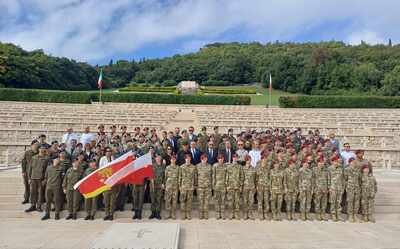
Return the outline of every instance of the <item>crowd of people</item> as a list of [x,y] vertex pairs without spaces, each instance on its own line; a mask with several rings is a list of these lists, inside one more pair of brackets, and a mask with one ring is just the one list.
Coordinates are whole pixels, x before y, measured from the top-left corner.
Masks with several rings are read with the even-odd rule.
[[[374,200],[377,189],[377,183],[373,174],[371,163],[365,158],[362,150],[352,151],[348,142],[341,145],[332,132],[325,139],[316,128],[304,134],[300,128],[287,129],[267,128],[262,131],[246,129],[235,136],[231,128],[227,134],[221,134],[218,127],[214,127],[211,133],[204,126],[197,135],[193,126],[183,130],[177,127],[174,131],[159,131],[153,129],[136,127],[133,132],[129,132],[126,126],[110,126],[108,133],[103,125],[99,125],[97,133],[91,132],[89,126],[79,136],[70,127],[59,142],[54,140],[49,145],[44,134],[31,142],[31,148],[25,152],[22,161],[22,172],[25,189],[23,204],[32,204],[25,212],[41,211],[45,203],[45,212],[42,220],[49,220],[51,210],[55,211],[55,219],[60,219],[60,210],[68,209],[67,219],[77,219],[77,212],[82,209],[87,213],[85,220],[93,220],[97,210],[105,210],[104,220],[113,220],[115,211],[123,211],[127,203],[132,203],[133,219],[142,219],[143,202],[151,202],[151,212],[150,219],[175,218],[179,210],[181,219],[191,219],[193,200],[198,199],[199,219],[208,219],[210,205],[214,206],[216,219],[267,219],[281,220],[284,211],[288,220],[296,220],[298,211],[300,220],[341,220],[374,222]],[[130,150],[137,157],[152,153],[154,177],[139,184],[124,184],[115,186],[100,195],[85,199],[73,187],[80,180]],[[163,209],[165,214],[161,215]]]

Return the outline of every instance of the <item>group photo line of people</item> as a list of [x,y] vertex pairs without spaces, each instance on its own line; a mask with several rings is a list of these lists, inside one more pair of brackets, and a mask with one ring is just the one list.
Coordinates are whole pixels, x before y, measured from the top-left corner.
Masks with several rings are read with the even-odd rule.
[[[221,134],[216,126],[210,133],[205,126],[196,134],[193,125],[187,129],[176,128],[172,131],[159,131],[155,129],[137,127],[130,133],[126,126],[111,126],[107,132],[104,125],[98,125],[98,132],[92,132],[88,126],[82,134],[76,133],[69,127],[60,142],[55,140],[48,144],[44,133],[33,140],[30,148],[24,152],[21,163],[24,188],[24,198],[22,204],[31,204],[24,212],[45,211],[42,220],[50,219],[51,210],[55,212],[54,219],[59,220],[61,210],[67,210],[66,219],[76,219],[79,210],[86,212],[85,220],[94,220],[97,211],[104,211],[104,220],[113,220],[115,212],[124,211],[128,203],[132,203],[133,219],[142,219],[142,215],[144,203],[151,203],[151,212],[150,219],[177,218],[178,211],[180,219],[192,219],[192,207],[197,207],[199,219],[208,219],[210,206],[214,207],[215,219],[239,219],[282,220],[284,215],[287,220],[325,220],[359,222],[375,222],[374,213],[374,202],[377,186],[372,165],[364,156],[364,150],[352,151],[349,143],[340,143],[333,132],[323,138],[318,129],[310,130],[304,135],[301,128],[286,129],[274,128],[267,128],[261,131],[246,129],[235,135],[232,128],[225,134]],[[90,198],[84,198],[74,185],[97,169],[101,168],[130,150],[137,158],[150,152],[154,177],[145,180],[139,184],[125,184],[117,185],[97,196]]]

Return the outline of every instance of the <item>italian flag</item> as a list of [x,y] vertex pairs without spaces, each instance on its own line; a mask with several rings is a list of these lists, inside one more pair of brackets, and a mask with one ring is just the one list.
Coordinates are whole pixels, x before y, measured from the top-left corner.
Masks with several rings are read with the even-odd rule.
[[103,69],[101,68],[100,74],[98,80],[98,88],[101,89],[103,88]]

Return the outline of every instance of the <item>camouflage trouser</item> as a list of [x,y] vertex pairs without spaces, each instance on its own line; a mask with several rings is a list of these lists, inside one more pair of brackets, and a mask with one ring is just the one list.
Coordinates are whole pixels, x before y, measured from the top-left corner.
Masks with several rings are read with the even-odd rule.
[[77,214],[80,205],[81,195],[77,190],[67,190],[66,196],[67,200],[67,207],[69,214]]
[[183,190],[181,191],[180,192],[180,197],[181,211],[185,212],[190,215],[192,209],[193,191],[194,190]]
[[360,194],[360,189],[348,189],[346,190],[347,196],[347,211],[348,215],[351,215],[358,214],[359,207],[360,203],[360,198],[361,192]]
[[232,212],[240,213],[240,190],[236,190],[232,189],[231,190],[227,190],[227,205],[228,209],[232,210]]
[[288,212],[294,213],[295,212],[295,208],[297,197],[297,192],[289,192],[285,194],[286,210]]
[[167,211],[171,211],[171,212],[175,213],[177,208],[178,192],[176,189],[166,189],[165,194],[165,208]]
[[281,211],[282,204],[283,198],[283,194],[280,192],[276,192],[272,191],[271,194],[271,209],[273,213],[280,213]]
[[36,205],[37,207],[41,207],[44,198],[43,195],[43,190],[42,181],[39,179],[31,179],[30,186],[30,195],[31,203],[32,205]]
[[243,192],[243,210],[245,213],[251,211],[252,211],[254,202],[254,195],[255,191],[252,189],[244,189]]
[[211,190],[207,188],[199,188],[201,189],[197,189],[198,198],[199,202],[199,209],[200,213],[204,213],[204,214],[208,213],[209,207],[209,200],[211,196]]
[[132,199],[133,208],[135,211],[139,211],[142,210],[144,199],[144,185],[133,185],[132,190],[133,201]]
[[154,212],[160,212],[161,210],[161,204],[162,200],[163,192],[162,188],[158,186],[156,186],[150,188],[151,204],[151,211]]
[[259,188],[257,192],[258,210],[259,214],[263,214],[266,215],[270,208],[270,204],[269,201],[270,197],[270,193],[268,189],[263,188]]
[[215,209],[217,213],[224,213],[225,209],[225,204],[226,192],[222,190],[214,190],[214,197]]
[[119,190],[118,186],[115,186],[110,189],[111,190],[106,191],[103,193],[103,197],[105,209],[105,214],[106,216],[113,215],[115,208],[116,201]]
[[330,190],[329,197],[330,206],[330,210],[331,214],[340,214],[341,210],[341,204],[343,192],[338,190]]
[[367,215],[369,216],[374,214],[374,205],[375,199],[370,197],[362,197],[361,202],[362,211],[363,215]]
[[91,198],[89,198],[85,199],[84,204],[85,206],[85,210],[88,216],[94,216],[96,212],[97,206],[97,198],[95,197]]
[[315,193],[314,197],[315,213],[321,213],[321,214],[326,212],[328,197],[327,191],[325,194],[323,191],[319,190],[318,189]]
[[51,207],[51,203],[54,203],[55,209],[55,213],[58,214],[59,214],[61,209],[63,198],[61,191],[61,188],[57,188],[59,189],[46,189],[46,213],[50,213]]
[[300,202],[300,211],[303,213],[309,213],[311,208],[312,194],[311,188],[306,190],[300,190],[300,194],[299,198]]

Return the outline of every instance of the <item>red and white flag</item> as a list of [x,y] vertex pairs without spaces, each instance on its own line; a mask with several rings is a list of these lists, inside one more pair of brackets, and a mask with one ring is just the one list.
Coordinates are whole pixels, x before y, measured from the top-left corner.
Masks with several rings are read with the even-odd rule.
[[136,184],[142,184],[145,178],[153,178],[154,174],[152,164],[152,158],[150,153],[148,153],[138,158],[114,174],[105,181],[105,184],[111,187],[117,184],[127,183]]

